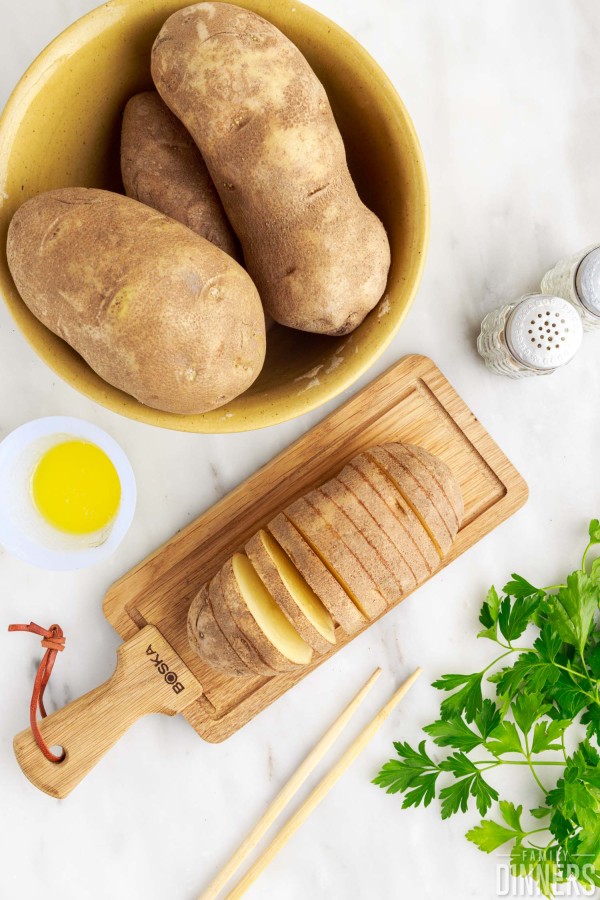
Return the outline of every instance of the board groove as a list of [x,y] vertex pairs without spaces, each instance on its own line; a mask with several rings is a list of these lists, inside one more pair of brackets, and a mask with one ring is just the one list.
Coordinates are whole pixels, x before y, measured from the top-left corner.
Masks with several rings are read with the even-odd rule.
[[204,694],[182,713],[201,736],[210,741],[224,740],[352,639],[337,627],[337,648],[317,657],[307,668],[269,677],[259,676],[236,678],[213,670],[194,654],[186,640],[186,616],[190,603],[203,582],[209,579],[235,550],[241,549],[250,536],[293,500],[339,472],[352,457],[369,446],[397,440],[414,443],[440,456],[453,470],[460,483],[465,503],[465,516],[455,542],[441,569],[522,506],[528,496],[526,483],[431,360],[421,356],[407,356],[323,420],[138,565],[110,588],[104,602],[105,615],[125,640],[146,624],[155,625],[204,687]]

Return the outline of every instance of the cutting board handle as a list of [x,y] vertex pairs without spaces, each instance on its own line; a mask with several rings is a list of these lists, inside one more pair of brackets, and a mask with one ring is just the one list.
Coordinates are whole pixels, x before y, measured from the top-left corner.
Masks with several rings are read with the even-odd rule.
[[181,711],[202,694],[202,687],[172,648],[154,626],[148,625],[118,648],[116,670],[109,680],[41,721],[40,730],[48,746],[61,746],[65,752],[65,758],[59,763],[48,761],[39,748],[29,727],[14,738],[15,755],[24,774],[39,789],[56,798],[64,798],[88,773],[134,722],[144,715],[158,712],[171,715]]

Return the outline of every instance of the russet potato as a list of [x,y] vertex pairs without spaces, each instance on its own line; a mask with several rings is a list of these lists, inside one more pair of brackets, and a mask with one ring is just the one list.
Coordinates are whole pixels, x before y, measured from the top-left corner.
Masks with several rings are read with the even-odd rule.
[[105,381],[133,396],[147,406],[177,414],[201,413],[220,406],[249,388],[262,368],[265,352],[265,324],[260,298],[248,274],[226,253],[181,224],[132,199],[106,191],[83,188],[65,188],[38,195],[19,207],[10,224],[7,245],[8,262],[15,283],[26,305],[45,326],[68,342]]
[[239,261],[240,255],[239,243],[228,221],[220,199],[201,155],[192,138],[178,119],[174,116],[154,90],[134,95],[128,102],[124,111],[121,138],[121,174],[127,195],[179,221]]
[[324,89],[299,49],[276,28],[256,14],[230,4],[205,2],[176,11],[163,25],[152,50],[152,76],[164,101],[190,132],[204,158],[233,228],[241,242],[246,266],[256,285],[266,310],[280,324],[312,332],[340,335],[354,330],[384,294],[390,261],[389,243],[382,223],[360,200],[347,166],[344,145]]

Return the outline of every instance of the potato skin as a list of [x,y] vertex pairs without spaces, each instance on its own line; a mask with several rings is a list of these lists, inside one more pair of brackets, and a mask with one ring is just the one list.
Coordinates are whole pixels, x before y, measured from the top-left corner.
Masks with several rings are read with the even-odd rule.
[[239,261],[241,256],[239,243],[228,221],[220,199],[198,148],[180,121],[174,116],[154,90],[135,95],[128,102],[124,111],[121,138],[121,172],[126,194],[182,223]]
[[201,413],[217,407],[243,392],[256,378],[262,366],[265,352],[264,316],[258,294],[248,274],[224,252],[175,221],[131,199],[107,191],[83,188],[65,188],[38,195],[21,206],[10,223],[7,245],[8,262],[14,281],[26,305],[43,324],[70,344],[104,380],[153,408],[179,414]]
[[[340,473],[292,502],[264,526],[273,536],[335,620],[350,636],[362,630],[386,609],[435,573],[446,553],[436,551],[435,540],[442,543],[436,530],[440,517],[438,508],[448,508],[450,547],[458,532],[463,515],[463,501],[460,484],[452,470],[438,457],[415,445],[394,442],[365,448],[348,462]],[[248,639],[254,645],[257,624],[238,586],[231,556],[210,582],[209,599],[217,624],[230,641],[231,623],[237,616],[239,628],[253,629]],[[246,555],[275,602],[285,613],[287,602],[261,563],[256,550],[264,547],[259,528],[245,545]],[[188,614],[188,636],[192,649],[211,663],[212,646],[205,654],[198,631],[198,614],[204,603],[205,585],[200,595],[193,601]],[[284,671],[297,666],[289,662],[280,668],[276,651],[272,664],[273,669]],[[331,644],[313,648],[317,653],[332,651]],[[394,472],[401,466],[404,472],[399,482]],[[389,534],[389,550],[383,549]],[[298,626],[296,614],[292,622]],[[303,638],[310,643],[308,634]]]
[[230,220],[242,244],[246,266],[256,284],[267,311],[281,324],[318,333],[343,334],[352,331],[379,301],[385,289],[390,261],[389,242],[380,220],[361,203],[347,167],[344,146],[325,91],[299,50],[275,27],[257,15],[230,4],[205,2],[176,11],[165,23],[152,50],[152,76],[162,98],[191,133],[204,158]]

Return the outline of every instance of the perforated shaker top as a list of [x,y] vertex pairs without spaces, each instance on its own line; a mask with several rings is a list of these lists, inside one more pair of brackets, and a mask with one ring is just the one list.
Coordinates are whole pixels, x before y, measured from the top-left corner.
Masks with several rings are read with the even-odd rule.
[[576,279],[576,284],[577,292],[582,303],[593,315],[600,317],[600,248],[596,248],[586,255],[581,262],[577,270]]
[[545,371],[559,367],[570,361],[580,347],[583,333],[582,321],[579,314],[571,303],[559,297],[540,294],[527,295],[514,309],[506,324],[505,333],[508,346],[515,358],[525,365]]

